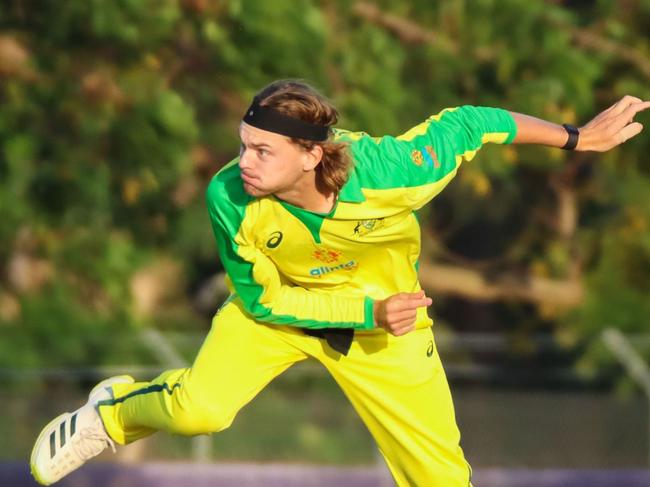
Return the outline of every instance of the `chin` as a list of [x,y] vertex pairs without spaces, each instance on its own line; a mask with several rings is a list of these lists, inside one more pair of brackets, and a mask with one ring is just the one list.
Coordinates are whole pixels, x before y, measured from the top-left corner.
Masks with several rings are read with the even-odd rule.
[[243,188],[246,193],[252,196],[257,197],[265,196],[269,194],[269,193],[270,192],[262,190],[245,182],[243,184]]

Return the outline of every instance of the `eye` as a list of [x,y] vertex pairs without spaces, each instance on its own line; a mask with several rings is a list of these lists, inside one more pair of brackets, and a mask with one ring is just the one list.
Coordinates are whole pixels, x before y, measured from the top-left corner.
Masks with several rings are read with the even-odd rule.
[[260,149],[259,148],[258,153],[261,157],[264,157],[268,155],[269,153],[270,152],[265,149]]

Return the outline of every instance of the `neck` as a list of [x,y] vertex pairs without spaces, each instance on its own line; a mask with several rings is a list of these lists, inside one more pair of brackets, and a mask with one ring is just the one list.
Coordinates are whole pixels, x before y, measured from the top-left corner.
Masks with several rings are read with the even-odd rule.
[[315,172],[312,172],[292,187],[275,193],[276,197],[292,205],[309,211],[321,213],[328,213],[333,209],[336,202],[337,193],[333,192],[325,194],[318,190],[315,179]]

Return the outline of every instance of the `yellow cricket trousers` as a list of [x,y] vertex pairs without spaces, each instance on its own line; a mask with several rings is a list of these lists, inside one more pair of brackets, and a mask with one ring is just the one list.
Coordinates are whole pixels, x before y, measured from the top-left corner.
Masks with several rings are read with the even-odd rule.
[[166,371],[151,382],[113,385],[114,399],[100,403],[99,410],[110,437],[120,444],[129,443],[159,430],[185,435],[219,432],[228,427],[240,409],[255,397],[272,379],[297,362],[312,357],[324,365],[345,393],[375,439],[398,486],[429,487],[470,487],[471,470],[459,445],[460,435],[457,427],[449,389],[430,328],[417,330],[397,338],[387,333],[357,333],[347,357],[332,350],[324,340],[305,335],[301,330],[291,327],[266,325],[255,321],[246,315],[238,300],[234,299],[223,306],[214,317],[212,327],[191,368]]

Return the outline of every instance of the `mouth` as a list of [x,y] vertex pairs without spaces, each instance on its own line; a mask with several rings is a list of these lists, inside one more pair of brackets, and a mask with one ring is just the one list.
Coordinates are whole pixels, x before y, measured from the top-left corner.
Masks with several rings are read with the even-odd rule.
[[242,185],[245,192],[249,194],[249,195],[258,196],[261,190],[258,187],[253,181],[255,181],[254,178],[241,174]]
[[255,180],[256,179],[243,173],[240,173],[240,176],[243,181],[248,184],[253,185],[253,183]]

